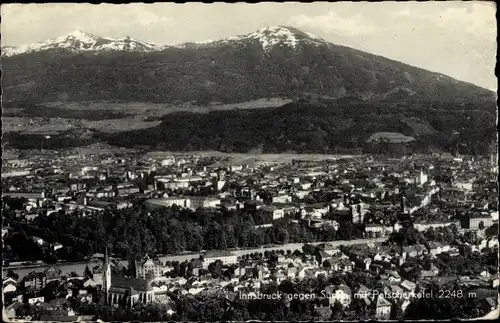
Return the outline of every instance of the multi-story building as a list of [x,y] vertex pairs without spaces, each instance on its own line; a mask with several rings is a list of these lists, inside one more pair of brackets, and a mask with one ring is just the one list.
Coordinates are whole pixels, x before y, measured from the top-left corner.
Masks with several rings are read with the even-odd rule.
[[207,252],[204,256],[203,267],[208,268],[208,265],[218,260],[220,261],[225,265],[237,264],[237,256],[229,251],[225,250],[223,251],[211,251]]
[[276,196],[272,197],[272,203],[290,203],[292,201],[292,197],[289,195],[278,195],[280,196]]
[[172,197],[163,198],[155,199],[150,199],[145,202],[148,209],[152,210],[165,207],[171,207],[176,205],[182,208],[188,208],[194,210],[201,208],[215,208],[221,204],[220,198],[199,196],[185,197],[178,197],[174,196]]
[[266,206],[262,208],[262,210],[265,215],[269,215],[272,220],[274,220],[282,218],[284,215],[284,210],[275,206]]
[[433,221],[414,223],[413,226],[414,228],[419,231],[425,231],[431,228],[445,227],[453,225],[460,229],[462,224],[458,221],[446,220],[444,221]]
[[483,229],[489,227],[493,224],[494,221],[490,214],[484,215],[480,215],[476,216],[469,214],[467,214],[461,217],[461,225],[463,229],[478,230]]
[[25,276],[22,282],[22,285],[25,289],[38,290],[42,289],[47,283],[47,278],[44,272],[38,272],[34,271]]
[[352,223],[363,223],[364,219],[364,215],[369,211],[365,209],[365,204],[361,202],[361,203],[356,204],[352,204],[350,205],[352,217]]
[[131,307],[140,301],[144,304],[149,304],[154,302],[154,293],[151,286],[152,280],[149,280],[138,278],[112,277],[111,268],[111,264],[106,250],[104,262],[102,277],[103,292],[105,293],[105,300],[107,305],[122,305]]
[[454,183],[454,187],[458,188],[462,190],[468,191],[472,190],[473,186],[473,183],[471,182],[461,182],[457,181],[455,182]]
[[384,298],[383,295],[379,295],[377,299],[376,306],[376,318],[379,319],[389,319],[391,311],[392,305],[389,301]]
[[493,220],[490,215],[484,215],[486,216],[471,217],[469,221],[469,228],[473,230],[476,230],[486,228],[492,225],[493,224]]
[[161,264],[159,260],[153,260],[148,257],[146,257],[141,261],[135,261],[136,274],[136,278],[140,278],[145,279],[148,277],[156,278],[160,277],[162,272],[161,269]]
[[48,268],[43,272],[46,278],[47,282],[58,280],[61,278],[62,273],[61,269],[55,266],[51,266]]

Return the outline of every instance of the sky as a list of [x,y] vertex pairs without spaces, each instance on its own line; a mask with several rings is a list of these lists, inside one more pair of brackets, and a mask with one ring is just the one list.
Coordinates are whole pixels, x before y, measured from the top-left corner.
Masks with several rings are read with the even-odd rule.
[[328,41],[386,57],[443,74],[493,90],[497,90],[497,82],[494,72],[496,57],[496,6],[494,2],[484,1],[447,1],[443,2],[402,2],[272,3],[263,2],[256,4],[237,3],[233,4],[220,3],[210,4],[197,3],[183,4],[167,3],[118,5],[102,4],[10,4],[1,6],[1,37],[2,46],[14,46],[42,41],[64,35],[77,29],[101,36],[120,38],[127,36],[159,44],[170,45],[193,41],[216,40],[238,35],[244,35],[269,26],[292,26],[321,37]]

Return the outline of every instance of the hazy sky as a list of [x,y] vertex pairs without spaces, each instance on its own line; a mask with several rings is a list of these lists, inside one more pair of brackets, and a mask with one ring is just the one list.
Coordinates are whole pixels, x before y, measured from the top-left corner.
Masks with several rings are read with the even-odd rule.
[[2,46],[31,43],[57,37],[78,29],[101,36],[118,37],[130,36],[142,40],[162,44],[176,44],[190,41],[215,40],[237,35],[246,34],[267,26],[281,25],[292,26],[317,35],[329,41],[387,57],[444,74],[491,89],[496,90],[497,82],[494,73],[496,50],[496,36],[495,3],[486,1],[466,2],[447,1],[443,2],[320,3],[304,4],[299,3],[217,4],[171,4],[167,3],[116,5],[66,4],[10,4],[1,6],[2,20],[1,24]]

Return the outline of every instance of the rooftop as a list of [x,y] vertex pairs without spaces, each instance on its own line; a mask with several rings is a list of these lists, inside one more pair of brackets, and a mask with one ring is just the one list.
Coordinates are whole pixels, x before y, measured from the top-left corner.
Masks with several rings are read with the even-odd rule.
[[112,277],[111,282],[111,287],[120,288],[131,288],[140,291],[144,291],[149,289],[148,282],[147,280],[138,278],[128,278],[116,276],[117,277]]

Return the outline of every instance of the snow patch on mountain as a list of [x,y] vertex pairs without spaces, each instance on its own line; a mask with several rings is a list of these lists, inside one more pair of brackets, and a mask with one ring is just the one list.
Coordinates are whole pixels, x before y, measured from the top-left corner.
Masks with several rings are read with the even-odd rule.
[[246,35],[229,37],[225,39],[215,41],[211,40],[192,42],[170,46],[163,46],[145,42],[129,37],[116,39],[94,35],[78,30],[72,32],[67,35],[34,44],[24,45],[16,47],[8,46],[2,48],[2,56],[11,56],[53,49],[65,49],[73,52],[96,51],[138,51],[143,52],[160,51],[171,47],[180,48],[193,48],[212,47],[226,45],[242,46],[249,42],[259,42],[266,53],[276,46],[285,47],[296,48],[298,44],[305,43],[317,46],[326,43],[323,39],[309,33],[306,33],[291,27],[274,26],[272,27],[267,27]]
[[261,29],[241,38],[246,39],[254,39],[259,41],[262,46],[263,50],[267,52],[276,46],[296,48],[299,43],[306,43],[316,45],[325,44],[324,40],[312,34],[303,32],[297,29],[290,27],[274,26]]
[[130,37],[116,39],[105,37],[96,36],[79,30],[75,30],[67,35],[32,44],[22,45],[15,47],[11,46],[2,48],[2,56],[11,56],[53,49],[65,49],[73,52],[96,51],[151,51],[160,50],[164,47],[140,41]]
[[298,40],[295,35],[290,29],[277,26],[275,27],[270,27],[261,29],[256,32],[250,34],[245,38],[254,39],[258,39],[262,46],[265,52],[279,44],[289,46],[295,48],[298,42]]
[[209,44],[215,42],[212,40],[206,40],[202,41],[194,42],[197,44]]
[[257,41],[262,45],[263,50],[267,52],[276,46],[285,47],[296,48],[298,44],[305,43],[317,46],[327,42],[321,38],[310,33],[306,33],[291,27],[274,26],[272,27],[267,27],[246,35],[240,35],[214,41],[210,40],[174,45],[173,47],[181,48],[192,47],[211,47],[225,45],[240,45],[249,42]]
[[67,38],[71,38],[71,37],[85,43],[90,43],[95,42],[98,37],[95,36],[91,34],[78,30],[77,30],[70,33],[66,36],[61,37],[60,36],[59,41],[63,41]]

